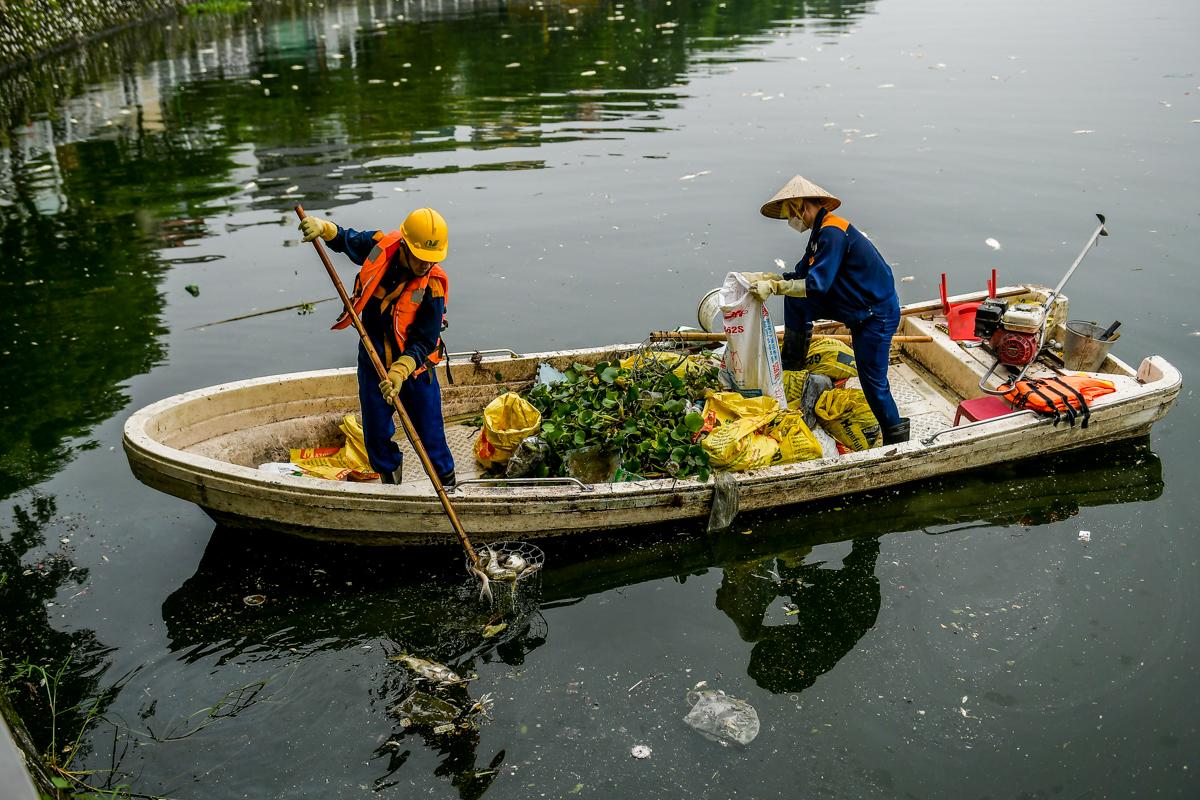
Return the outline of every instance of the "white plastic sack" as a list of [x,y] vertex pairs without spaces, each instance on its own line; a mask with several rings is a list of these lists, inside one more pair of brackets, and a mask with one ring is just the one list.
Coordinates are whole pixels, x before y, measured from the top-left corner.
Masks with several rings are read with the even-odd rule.
[[754,298],[749,291],[750,285],[739,272],[729,272],[726,277],[718,296],[727,343],[721,366],[721,380],[747,396],[767,395],[776,399],[781,409],[787,408],[783,379],[783,370],[779,343],[766,306]]

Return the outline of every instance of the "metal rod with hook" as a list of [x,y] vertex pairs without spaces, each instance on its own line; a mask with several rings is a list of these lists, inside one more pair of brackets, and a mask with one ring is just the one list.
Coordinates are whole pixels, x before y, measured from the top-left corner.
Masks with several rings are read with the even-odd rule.
[[[1000,363],[998,357],[995,364],[980,380],[978,388],[987,394],[997,396],[1005,394],[1022,379],[1029,368],[1037,359],[1044,347],[1047,333],[1049,309],[1084,258],[1100,237],[1109,235],[1105,225],[1107,220],[1103,214],[1096,213],[1100,223],[1090,237],[1077,257],[1056,287],[1050,291],[1042,305],[1043,317],[1034,358],[1023,366],[1016,376],[1001,384],[999,389],[995,390],[985,387],[986,383]],[[1004,389],[1007,385],[1010,389]]]

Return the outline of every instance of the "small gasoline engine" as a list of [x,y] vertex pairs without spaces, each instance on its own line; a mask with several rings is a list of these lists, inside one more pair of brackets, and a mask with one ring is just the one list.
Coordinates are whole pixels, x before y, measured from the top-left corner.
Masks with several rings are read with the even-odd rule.
[[1040,348],[1041,334],[1045,319],[1045,311],[1042,306],[1026,303],[1009,304],[997,298],[988,298],[976,308],[974,335],[988,344],[1000,363],[1020,367],[1031,363],[1037,356]]

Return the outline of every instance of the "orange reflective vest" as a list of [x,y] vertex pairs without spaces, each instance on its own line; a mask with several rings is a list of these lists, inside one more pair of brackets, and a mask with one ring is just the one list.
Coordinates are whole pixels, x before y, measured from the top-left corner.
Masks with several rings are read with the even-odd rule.
[[[394,338],[400,349],[400,353],[391,353],[390,341],[385,343],[384,365],[389,368],[396,357],[403,354],[408,330],[427,291],[433,291],[435,296],[448,297],[448,277],[439,264],[435,264],[425,275],[413,278],[390,293],[385,295],[379,285],[404,237],[398,230],[381,235],[356,277],[351,306],[360,316],[370,297],[379,297],[383,312],[391,306]],[[438,364],[442,358],[442,344],[440,337],[433,351],[413,374],[419,374],[430,364]],[[332,326],[333,331],[348,327],[351,321],[348,313],[344,310]]]
[[1090,416],[1088,403],[1098,397],[1116,391],[1115,384],[1109,381],[1085,375],[1047,377],[1019,381],[1004,397],[1016,408],[1028,409],[1054,417],[1054,425],[1064,419],[1073,426],[1077,417],[1081,419],[1083,428],[1087,428]]

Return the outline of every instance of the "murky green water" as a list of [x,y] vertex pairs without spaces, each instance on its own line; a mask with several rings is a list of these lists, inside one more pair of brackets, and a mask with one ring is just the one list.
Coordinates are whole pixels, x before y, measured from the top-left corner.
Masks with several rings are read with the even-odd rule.
[[[555,544],[541,585],[518,598],[522,618],[491,639],[456,555],[328,547],[217,529],[198,509],[144,488],[130,476],[118,443],[130,410],[180,391],[244,377],[353,363],[351,336],[329,333],[330,304],[197,330],[206,322],[331,295],[310,250],[296,246],[292,204],[357,227],[393,227],[410,207],[435,205],[451,222],[451,350],[503,347],[526,351],[640,339],[647,331],[692,321],[696,300],[730,268],[760,269],[797,256],[804,239],[759,217],[756,208],[796,171],[834,190],[896,268],[904,301],[933,297],[942,270],[955,290],[980,289],[991,266],[1006,280],[1056,283],[1104,211],[1112,232],[1069,284],[1073,316],[1125,322],[1117,353],[1132,363],[1154,352],[1199,375],[1196,253],[1200,246],[1200,72],[1194,44],[1200,9],[1182,0],[1141,7],[1111,2],[968,4],[922,0],[861,2],[377,3],[267,5],[238,18],[129,31],[92,50],[4,78],[0,165],[0,336],[3,657],[60,662],[71,654],[65,699],[108,693],[79,763],[171,797],[777,797],[1195,797],[1197,711],[1197,411],[1189,390],[1147,441],[766,516],[743,517],[732,534],[706,538],[697,526],[639,532],[598,545]],[[412,651],[476,676],[466,691],[496,703],[478,734],[451,738],[405,730],[389,712],[411,685],[389,655]],[[755,705],[763,731],[747,749],[721,748],[684,726],[685,692],[701,680]],[[16,699],[48,736],[28,689]]]

